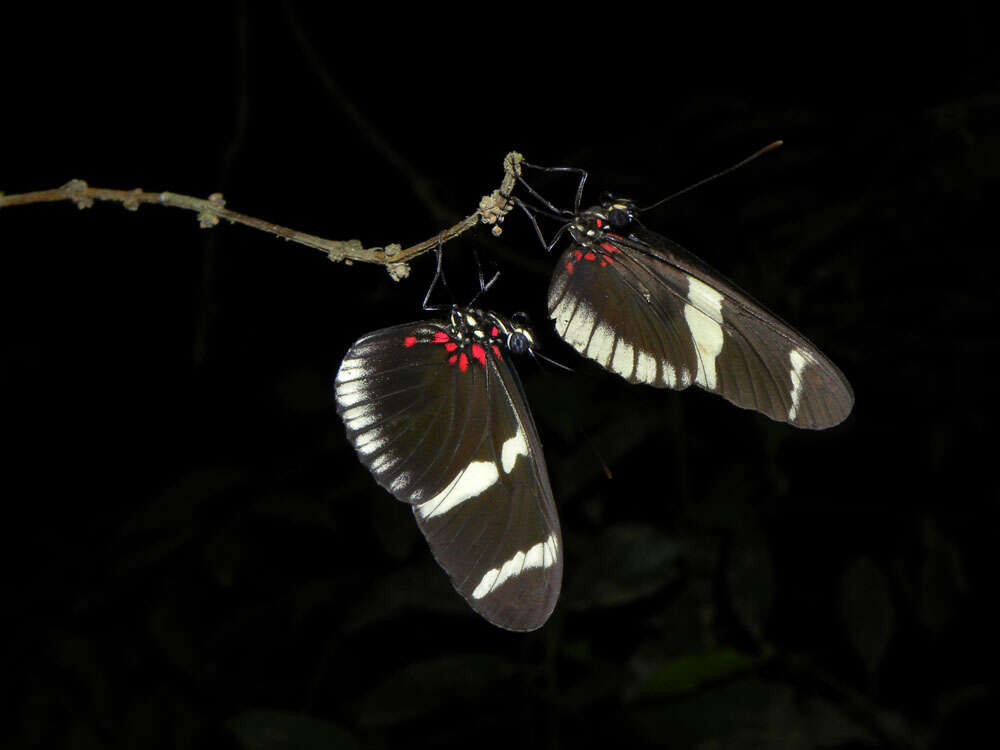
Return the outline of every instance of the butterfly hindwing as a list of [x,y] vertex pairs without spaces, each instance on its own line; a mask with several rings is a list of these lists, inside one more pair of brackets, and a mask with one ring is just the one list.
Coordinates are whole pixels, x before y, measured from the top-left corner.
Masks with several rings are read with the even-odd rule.
[[416,521],[430,544],[436,560],[451,574],[453,584],[474,609],[491,622],[513,630],[531,630],[540,626],[553,610],[560,590],[562,563],[561,535],[546,469],[535,427],[526,409],[514,369],[492,359],[486,364],[491,376],[486,381],[488,391],[487,435],[466,473],[456,475],[459,489],[472,470],[483,478],[472,485],[491,484],[484,491],[459,503],[452,502],[466,493],[446,489],[414,509]]
[[549,291],[549,312],[560,335],[578,351],[632,382],[639,382],[682,390],[693,383],[738,405],[799,427],[819,429],[839,424],[851,411],[854,396],[844,376],[814,345],[696,257],[660,235],[636,227],[626,238],[606,231],[570,247],[559,260]]
[[595,248],[573,245],[562,256],[549,288],[548,309],[558,334],[577,351],[632,383],[644,383],[660,387],[683,388],[690,384],[697,364],[696,356],[689,344],[690,335],[683,318],[683,303],[672,295],[662,293],[662,285],[641,263],[637,263],[609,242]]
[[482,323],[485,339],[466,339],[453,323],[422,322],[386,329],[363,337],[347,352],[336,379],[337,407],[360,458],[381,485],[401,501],[411,504],[418,525],[430,545],[433,555],[474,610],[498,626],[514,630],[531,630],[541,626],[552,612],[561,589],[562,543],[558,520],[539,438],[516,375],[500,339],[490,336],[490,325],[479,311],[461,311],[470,331]]

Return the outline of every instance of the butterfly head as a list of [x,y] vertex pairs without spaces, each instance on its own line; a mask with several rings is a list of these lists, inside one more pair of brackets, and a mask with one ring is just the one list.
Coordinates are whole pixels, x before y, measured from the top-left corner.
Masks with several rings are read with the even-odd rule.
[[533,352],[536,346],[533,332],[529,324],[527,316],[523,313],[515,313],[509,320],[495,313],[489,313],[489,316],[505,341],[506,347],[515,354],[521,354]]
[[585,243],[595,241],[605,234],[627,235],[639,211],[634,202],[628,199],[619,198],[606,193],[602,197],[600,205],[594,206],[580,213],[569,227],[569,231],[575,241],[579,243]]
[[612,231],[619,233],[627,232],[638,213],[638,209],[633,201],[629,199],[616,197],[606,192],[602,197],[601,206]]

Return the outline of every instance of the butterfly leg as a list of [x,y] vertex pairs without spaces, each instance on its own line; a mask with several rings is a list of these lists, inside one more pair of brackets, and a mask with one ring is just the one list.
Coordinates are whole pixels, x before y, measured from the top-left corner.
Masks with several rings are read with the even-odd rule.
[[557,208],[541,196],[534,190],[519,176],[518,179],[529,191],[534,196],[541,201],[549,210],[562,215],[574,215],[579,213],[584,187],[590,173],[580,168],[570,167],[545,167],[524,162],[522,162],[522,166],[531,168],[546,172],[566,172],[580,174],[580,179],[577,188],[574,205],[574,210],[570,212]]
[[501,273],[498,268],[487,283],[483,274],[483,269],[479,253],[477,248],[473,247],[473,252],[474,258],[477,268],[478,278],[480,289],[468,304],[467,306],[470,307],[493,286],[493,285],[499,278]]
[[537,236],[543,247],[545,247],[547,251],[551,249],[552,245],[546,241],[538,223],[534,215],[526,204],[519,199],[515,198],[514,201],[517,206],[522,209],[532,224]]
[[443,242],[441,236],[439,235],[435,249],[436,261],[436,269],[433,279],[426,292],[422,305],[423,310],[428,311],[437,311],[451,309],[454,305],[434,305],[429,305],[429,299],[436,285],[440,281],[454,302],[454,297],[447,283],[442,267],[443,252],[442,247]]

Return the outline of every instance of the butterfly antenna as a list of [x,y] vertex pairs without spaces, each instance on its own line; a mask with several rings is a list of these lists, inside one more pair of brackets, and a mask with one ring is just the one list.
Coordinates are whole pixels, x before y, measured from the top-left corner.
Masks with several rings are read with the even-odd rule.
[[[536,350],[532,349],[529,349],[529,353],[536,362],[539,360],[546,362],[567,372],[575,373],[574,369],[542,354]],[[540,368],[543,369],[539,363]]]
[[[539,366],[539,367],[548,377],[552,377],[551,373],[547,372],[539,360],[546,362],[559,368],[571,373],[575,372],[574,369],[544,355],[534,349],[528,349],[529,353]],[[605,461],[597,448],[585,430],[578,423],[576,428],[583,436],[600,463],[607,479],[611,480],[613,477],[611,470]]]
[[603,458],[597,447],[586,431],[580,428],[580,431],[592,451],[601,465],[605,475],[608,480],[612,480],[613,476],[612,472],[608,465]]
[[645,212],[703,185],[729,173],[745,165],[759,157],[779,147],[783,144],[783,140],[776,140],[753,154],[737,163],[723,170],[701,180],[646,207],[639,209],[640,212]]

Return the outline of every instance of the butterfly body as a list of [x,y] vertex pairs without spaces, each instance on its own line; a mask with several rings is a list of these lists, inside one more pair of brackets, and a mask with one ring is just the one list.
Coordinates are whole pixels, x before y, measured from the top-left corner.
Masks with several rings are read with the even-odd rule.
[[838,424],[850,413],[854,397],[848,382],[832,362],[808,340],[734,284],[684,248],[640,225],[633,202],[609,197],[599,205],[579,212],[567,226],[572,241],[558,263],[548,293],[548,311],[560,336],[582,354],[630,382],[681,390],[694,384],[722,396],[738,406],[758,411],[776,420],[807,428],[820,429]]
[[495,313],[455,306],[446,321],[423,321],[376,331],[358,340],[346,354],[334,383],[337,406],[359,458],[382,487],[410,506],[434,556],[471,607],[495,625],[514,630],[531,630],[541,626],[554,608],[561,586],[562,560],[561,533],[540,441],[519,380],[508,355],[533,348],[530,329]]

